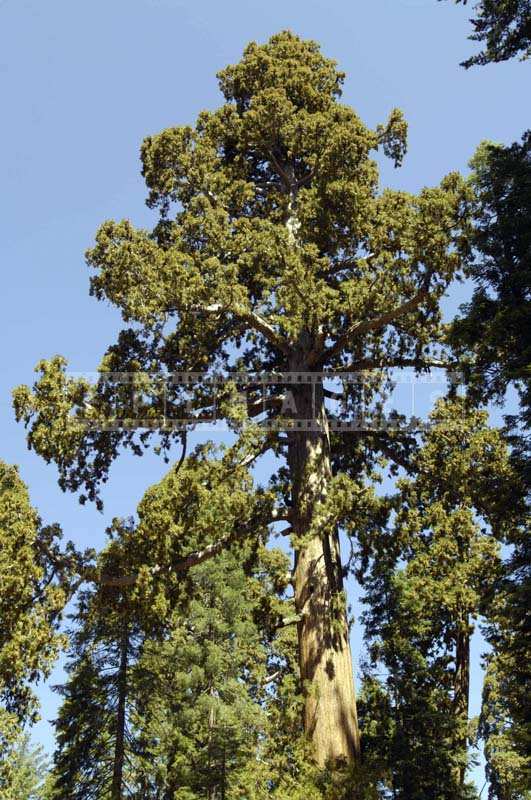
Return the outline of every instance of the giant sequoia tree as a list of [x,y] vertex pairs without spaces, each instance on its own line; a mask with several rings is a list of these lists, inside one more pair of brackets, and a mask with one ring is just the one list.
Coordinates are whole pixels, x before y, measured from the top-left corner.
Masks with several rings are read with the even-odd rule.
[[[367,128],[352,109],[339,101],[344,75],[321,53],[317,44],[284,31],[264,45],[249,44],[241,61],[218,74],[224,102],[218,110],[200,113],[195,126],[173,127],[143,141],[143,172],[149,191],[148,205],[160,213],[153,230],[137,229],[129,221],[104,222],[88,255],[94,296],[120,307],[126,326],[101,363],[102,377],[96,386],[67,377],[61,358],[39,364],[41,375],[33,390],[22,386],[15,394],[16,415],[30,426],[29,445],[59,466],[61,486],[95,500],[113,459],[123,445],[140,454],[154,434],[165,449],[182,434],[168,425],[168,417],[210,419],[213,407],[238,430],[246,419],[263,424],[257,435],[242,437],[249,460],[270,448],[283,461],[270,486],[278,501],[269,518],[287,520],[294,553],[293,587],[297,614],[300,672],[305,691],[305,727],[319,763],[354,760],[360,747],[339,541],[340,526],[360,528],[372,501],[362,476],[379,452],[400,459],[399,432],[363,424],[347,436],[331,435],[331,429],[358,420],[362,394],[367,403],[366,420],[376,410],[393,367],[429,368],[441,334],[440,299],[460,267],[462,229],[466,213],[466,189],[456,173],[418,195],[392,190],[379,191],[377,166],[370,153],[381,148],[398,166],[405,152],[406,124],[398,111],[374,131]],[[330,374],[371,369],[378,376],[363,393],[358,382],[346,385],[341,407],[328,408],[322,370]],[[178,381],[169,382],[163,397],[152,374],[167,375],[177,371],[201,372],[191,401]],[[212,524],[224,534],[219,545],[231,542],[241,529],[220,507]],[[289,386],[252,380],[249,373],[290,374]],[[103,425],[116,416],[128,420],[128,425]],[[131,383],[137,388],[134,406],[130,403]],[[127,372],[128,386],[116,374]],[[203,558],[220,549],[212,545]]]

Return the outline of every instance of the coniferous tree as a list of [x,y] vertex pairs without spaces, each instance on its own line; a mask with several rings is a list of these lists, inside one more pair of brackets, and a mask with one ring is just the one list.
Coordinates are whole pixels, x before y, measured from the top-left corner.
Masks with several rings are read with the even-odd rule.
[[[5,710],[16,714],[22,722],[35,717],[36,709],[31,684],[48,673],[57,655],[60,643],[57,627],[60,615],[68,598],[67,579],[73,564],[67,554],[61,553],[58,544],[61,534],[58,526],[43,527],[35,509],[31,505],[27,489],[16,468],[0,462],[0,700]],[[71,557],[73,552],[69,545]]]
[[0,796],[5,800],[35,800],[42,795],[43,761],[39,748],[32,748],[24,726],[38,719],[38,704],[32,688],[39,680],[48,675],[60,650],[63,639],[58,629],[64,607],[71,595],[77,574],[84,560],[69,543],[63,551],[59,544],[62,534],[58,525],[44,526],[30,502],[29,493],[16,468],[0,461]]
[[[531,787],[531,766],[529,758],[529,709],[523,726],[513,717],[514,699],[510,700],[514,675],[507,671],[507,664],[497,653],[489,654],[487,670],[484,683],[482,708],[479,723],[479,733],[485,743],[486,773],[489,783],[488,800],[528,800]],[[518,716],[525,716],[525,705]],[[517,666],[521,674],[521,665]]]
[[206,798],[213,800],[235,798],[247,792],[266,796],[266,776],[260,768],[259,754],[267,733],[266,702],[268,685],[267,652],[253,616],[253,602],[248,579],[233,555],[224,553],[207,563],[194,567],[189,575],[190,599],[185,611],[174,615],[163,641],[153,639],[146,643],[137,668],[142,749],[139,783],[157,788],[158,796],[166,798]]
[[126,578],[151,637],[144,644],[136,672],[141,700],[138,705],[140,740],[139,783],[157,796],[170,797],[240,797],[242,792],[257,800],[268,797],[293,800],[302,795],[320,797],[312,787],[305,759],[307,755],[302,737],[300,684],[295,670],[294,624],[296,618],[293,600],[285,595],[290,581],[289,560],[283,552],[262,546],[268,538],[267,522],[272,500],[270,493],[254,490],[249,470],[249,460],[241,443],[220,453],[217,460],[211,447],[201,447],[146,493],[138,509],[138,525],[129,531],[121,530],[115,546],[128,553],[129,567],[140,566],[136,579]]
[[457,318],[452,325],[451,339],[455,351],[460,360],[470,393],[476,401],[503,400],[508,386],[514,386],[520,395],[521,416],[509,418],[512,446],[529,480],[529,427],[531,419],[531,235],[528,222],[531,214],[531,131],[524,134],[521,142],[505,147],[488,143],[482,144],[471,162],[472,170],[471,181],[475,191],[475,223],[471,241],[476,257],[471,267],[471,275],[476,287],[471,301],[462,308],[462,316]]
[[[54,688],[64,697],[55,723],[56,745],[49,792],[51,800],[91,798],[115,800],[136,796],[135,777],[136,730],[134,723],[135,708],[138,692],[135,682],[135,668],[145,637],[141,616],[132,601],[130,588],[119,586],[119,579],[130,570],[130,560],[119,545],[104,548],[95,562],[81,571],[81,579],[93,584],[79,593],[76,613],[72,615],[72,627],[69,633],[69,659],[66,666],[68,682]],[[131,530],[131,521],[121,524],[124,530]]]
[[[531,311],[531,244],[528,221],[531,210],[531,133],[526,131],[521,140],[508,147],[483,143],[472,161],[472,181],[475,191],[475,224],[472,241],[477,256],[470,270],[476,286],[472,299],[462,310],[462,316],[452,324],[451,339],[466,378],[468,395],[477,401],[492,399],[503,403],[508,387],[516,388],[520,401],[520,412],[506,417],[506,435],[512,449],[512,456],[528,490],[531,477],[529,447],[531,384]],[[528,743],[523,733],[531,720],[525,687],[528,683],[529,600],[531,593],[529,538],[524,527],[516,527],[509,541],[511,552],[502,577],[496,584],[497,600],[486,634],[493,651],[488,659],[480,733],[484,737],[491,797],[520,797],[529,783]]]
[[41,747],[32,745],[28,734],[24,732],[14,717],[1,713],[0,718],[0,751],[2,755],[0,762],[0,800],[45,800],[46,796],[45,784],[47,763]]
[[[53,797],[144,798],[238,798],[243,791],[258,799],[274,796],[286,800],[300,796],[294,790],[305,770],[300,712],[300,687],[293,677],[291,600],[281,599],[288,582],[288,559],[281,551],[267,549],[243,537],[233,545],[235,552],[224,549],[201,564],[197,549],[198,534],[204,552],[217,531],[212,528],[217,503],[227,503],[226,513],[237,515],[240,523],[256,510],[246,468],[213,459],[204,450],[185,461],[148,492],[140,505],[138,527],[115,521],[112,541],[101,557],[94,574],[100,588],[82,598],[73,645],[69,682],[60,689],[65,698],[57,723],[58,747],[55,757]],[[286,720],[291,713],[291,740],[284,752],[279,746],[280,733],[269,718]],[[282,727],[287,735],[290,722]]]
[[[531,53],[531,5],[529,0],[479,0],[474,4],[475,15],[471,20],[475,32],[469,38],[473,41],[484,43],[485,50],[461,63],[463,67],[468,68],[474,65],[483,65],[493,62],[501,62],[519,55],[522,60],[528,58]],[[467,4],[467,0],[454,0],[458,3]]]
[[[506,147],[485,142],[481,145],[471,163],[475,197],[475,224],[471,241],[477,256],[471,272],[477,286],[471,302],[462,309],[464,315],[453,323],[450,338],[467,380],[469,393],[481,403],[490,398],[501,402],[509,385],[516,387],[520,398],[521,414],[505,417],[514,458],[528,489],[530,481],[529,437],[530,411],[530,261],[529,216],[531,212],[531,132],[525,131],[521,141]],[[526,735],[531,721],[526,689],[529,682],[529,601],[531,590],[529,539],[524,527],[510,538],[512,553],[496,589],[498,598],[486,633],[493,650],[488,657],[479,734],[484,738],[490,798],[521,798],[530,787],[529,741]],[[502,3],[480,3],[473,39],[486,42],[485,51],[465,62],[464,66],[505,60],[522,52],[522,60],[530,54],[531,7],[528,1],[510,0]]]
[[531,713],[528,688],[530,683],[529,654],[529,639],[531,631],[531,617],[530,613],[531,585],[529,542],[529,518],[524,506],[521,513],[521,521],[510,538],[510,555],[500,580],[492,587],[493,596],[485,633],[491,649],[486,658],[486,676],[483,691],[483,701],[480,719],[479,732],[484,742],[488,776],[490,784],[489,797],[496,800],[520,800],[528,797],[531,787],[531,762],[529,740]]
[[366,600],[371,608],[365,614],[372,664],[382,664],[386,675],[383,689],[369,668],[365,689],[365,710],[373,730],[366,747],[382,751],[381,762],[389,764],[390,786],[398,797],[419,798],[430,797],[451,798],[468,797],[472,789],[465,784],[469,732],[470,638],[478,618],[492,619],[496,600],[493,589],[504,576],[499,543],[510,543],[521,524],[523,507],[516,474],[511,468],[508,450],[499,431],[487,428],[485,413],[468,409],[464,400],[456,399],[438,405],[432,416],[433,427],[426,433],[424,445],[413,461],[414,477],[401,480],[387,534],[378,540],[368,578]]
[[128,786],[130,763],[128,758],[131,748],[129,724],[131,702],[130,669],[137,652],[139,634],[138,627],[129,614],[126,598],[117,596],[115,589],[99,592],[85,591],[81,594],[75,619],[77,627],[72,633],[67,683],[57,688],[64,699],[55,724],[57,741],[52,778],[52,798],[59,800],[90,798],[117,800],[131,796]]
[[[429,368],[433,347],[442,337],[439,301],[459,268],[467,188],[456,173],[416,196],[400,191],[378,189],[378,169],[369,154],[380,148],[399,165],[405,152],[406,125],[398,110],[376,132],[367,129],[352,109],[338,101],[344,76],[316,45],[285,31],[263,45],[249,44],[241,61],[218,74],[225,102],[217,111],[201,113],[195,126],[174,127],[145,140],[142,149],[143,173],[149,189],[148,204],[161,212],[153,231],[138,230],[127,221],[103,223],[87,260],[96,271],[91,293],[118,305],[128,326],[103,358],[102,370],[114,373],[94,387],[67,377],[61,358],[40,364],[41,377],[32,391],[22,386],[15,394],[16,415],[30,425],[29,444],[45,457],[58,463],[62,488],[84,491],[91,500],[122,445],[141,453],[150,431],[134,432],[129,425],[103,431],[113,408],[121,418],[150,420],[149,427],[160,431],[164,448],[176,437],[164,427],[163,416],[184,417],[190,405],[178,382],[161,399],[147,373],[203,370],[227,381],[215,401],[225,419],[257,418],[274,426],[254,446],[255,453],[270,449],[286,461],[273,482],[288,510],[295,560],[294,582],[300,674],[305,693],[305,728],[319,765],[352,761],[360,750],[338,531],[348,515],[362,514],[367,498],[360,476],[375,453],[392,451],[394,436],[367,436],[365,447],[342,456],[339,472],[330,434],[331,411],[325,408],[326,391],[322,380],[296,382],[283,394],[279,386],[267,385],[264,399],[254,394],[256,383],[234,378],[233,370],[303,374],[374,368],[384,375],[394,367]],[[198,421],[210,417],[214,400],[212,384],[205,380],[196,390],[192,404]],[[350,385],[345,396],[345,418],[358,418],[359,387]],[[137,402],[134,411],[127,397],[130,388],[115,378],[117,372],[136,373]],[[220,508],[213,525],[234,537],[234,522]],[[233,389],[248,389],[248,403],[237,405]],[[374,398],[383,384],[373,384]],[[287,430],[277,435],[279,420]]]

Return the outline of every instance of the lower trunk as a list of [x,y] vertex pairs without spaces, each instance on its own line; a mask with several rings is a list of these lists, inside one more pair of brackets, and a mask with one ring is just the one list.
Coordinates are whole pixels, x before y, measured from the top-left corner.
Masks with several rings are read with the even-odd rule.
[[111,794],[111,800],[122,800],[123,773],[125,753],[125,735],[126,713],[127,691],[127,675],[129,640],[129,628],[127,622],[124,622],[120,644],[120,660],[117,680],[118,684],[118,698],[116,715],[116,733]]
[[[208,771],[207,780],[214,778],[214,784],[207,789],[207,800],[217,800],[219,796],[219,765],[215,759],[215,753],[213,753],[213,739],[216,721],[214,704],[209,709],[208,726]],[[212,686],[210,692],[211,699],[215,697],[215,692]],[[209,638],[213,635],[211,633]]]
[[[466,759],[466,753],[468,745],[467,731],[468,719],[470,672],[470,638],[468,614],[464,614],[459,624],[456,643],[456,665],[454,691],[454,706],[456,718],[462,732],[457,745],[464,759]],[[464,786],[466,768],[463,764],[459,769],[457,777],[460,785]]]
[[295,575],[295,595],[298,612],[302,615],[298,627],[300,673],[305,693],[304,722],[305,732],[311,738],[317,763],[322,766],[328,763],[350,762],[359,755],[359,737],[356,712],[356,704],[349,636],[342,592],[336,581],[339,552],[338,535],[325,534],[314,537],[298,551]]
[[331,475],[328,427],[322,401],[322,387],[315,385],[296,388],[293,392],[298,419],[311,421],[302,431],[290,431],[288,462],[292,478],[292,525],[295,537],[296,557],[294,580],[296,610],[300,618],[298,628],[300,673],[305,697],[304,720],[305,731],[313,745],[315,759],[319,765],[348,763],[356,759],[359,753],[359,740],[353,672],[343,586],[338,534],[335,525],[320,517],[320,506],[326,498]]

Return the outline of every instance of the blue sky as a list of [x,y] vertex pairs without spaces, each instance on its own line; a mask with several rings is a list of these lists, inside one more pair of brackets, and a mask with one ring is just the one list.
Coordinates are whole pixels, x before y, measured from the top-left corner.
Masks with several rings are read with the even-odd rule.
[[[103,219],[129,217],[136,223],[149,225],[153,217],[144,204],[145,192],[139,172],[139,147],[143,137],[172,125],[193,122],[199,110],[214,107],[221,101],[214,73],[238,59],[245,44],[252,39],[262,41],[285,27],[321,42],[324,53],[335,58],[347,75],[343,99],[354,107],[370,127],[384,121],[394,106],[402,108],[410,125],[409,152],[401,171],[385,165],[381,182],[413,191],[436,182],[449,170],[466,171],[468,161],[482,138],[508,143],[519,137],[529,121],[527,97],[531,65],[515,61],[464,71],[458,64],[476,49],[468,40],[470,8],[433,0],[225,0],[90,0],[0,0],[0,79],[3,116],[0,129],[1,209],[1,262],[0,317],[2,328],[2,366],[0,378],[1,459],[17,464],[30,487],[32,499],[45,521],[60,521],[67,537],[84,546],[100,546],[110,517],[132,513],[145,488],[166,471],[156,458],[122,458],[115,466],[105,496],[104,516],[58,489],[55,470],[26,450],[23,428],[15,424],[9,399],[12,386],[33,381],[32,369],[39,359],[61,352],[75,371],[94,371],[106,346],[114,339],[121,325],[117,311],[88,297],[88,274],[83,255]],[[53,717],[55,699],[43,688],[43,717]],[[450,309],[465,297],[466,287],[454,290],[447,303]],[[43,722],[36,735],[49,747],[50,727]]]

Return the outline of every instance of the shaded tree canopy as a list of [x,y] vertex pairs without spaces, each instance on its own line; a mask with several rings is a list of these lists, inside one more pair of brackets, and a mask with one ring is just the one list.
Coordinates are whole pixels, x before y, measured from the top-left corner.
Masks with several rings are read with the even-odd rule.
[[[501,62],[518,55],[522,60],[528,58],[531,53],[531,5],[530,0],[480,0],[473,4],[475,15],[471,20],[474,30],[473,34],[469,38],[473,41],[481,42],[484,46],[484,50],[464,61],[461,65],[467,68],[476,65],[483,65],[493,62]],[[456,0],[457,3],[462,2],[465,6],[468,0]]]
[[516,455],[520,453],[529,473],[529,445],[527,432],[531,421],[531,232],[529,224],[531,213],[531,132],[527,131],[520,141],[506,147],[485,142],[481,145],[471,162],[471,180],[475,194],[474,214],[475,220],[471,241],[475,256],[469,272],[476,286],[471,301],[461,309],[461,314],[452,324],[451,341],[455,351],[460,358],[471,396],[480,403],[490,400],[503,401],[507,388],[512,385],[519,393],[522,411],[520,418],[511,418],[509,424],[523,427],[523,434],[512,439]]
[[[510,561],[503,563],[501,546],[518,542],[527,525],[523,488],[510,460],[508,447],[499,430],[489,428],[486,413],[471,409],[462,397],[438,403],[431,416],[432,427],[423,436],[422,446],[414,460],[411,477],[398,480],[398,493],[391,500],[389,522],[372,540],[368,560],[361,564],[360,576],[365,589],[365,629],[369,650],[360,708],[365,735],[366,758],[384,771],[382,781],[400,798],[446,797],[451,799],[477,796],[466,780],[466,767],[473,756],[470,745],[475,743],[475,726],[469,718],[470,640],[477,623],[490,629],[498,615],[504,615],[507,636],[518,635],[519,626],[504,593],[495,591],[513,571]],[[505,785],[521,786],[516,764],[526,764],[521,755],[511,764],[505,759]],[[517,720],[505,715],[507,741],[518,732]],[[491,732],[484,729],[488,758],[493,751]],[[495,652],[495,636],[490,637]]]

